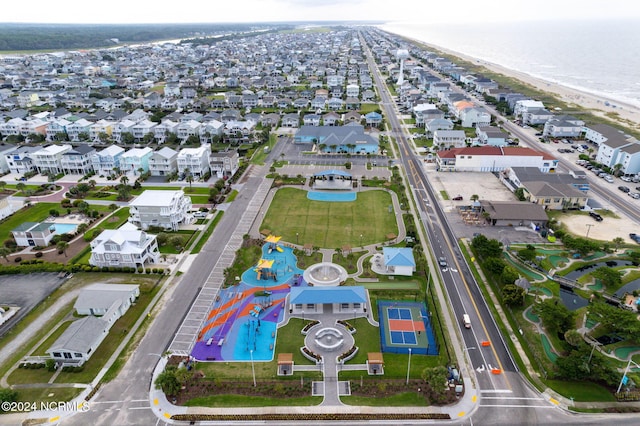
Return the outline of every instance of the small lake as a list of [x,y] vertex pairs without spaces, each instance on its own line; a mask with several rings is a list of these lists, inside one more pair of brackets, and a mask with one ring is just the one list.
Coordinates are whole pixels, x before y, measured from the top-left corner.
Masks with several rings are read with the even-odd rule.
[[576,281],[581,277],[587,274],[600,267],[608,267],[612,268],[618,266],[627,266],[632,265],[632,261],[622,260],[611,260],[607,261],[601,262],[583,266],[565,275],[565,278],[570,279]]
[[561,299],[563,303],[570,311],[574,311],[578,309],[588,305],[589,301],[581,296],[576,294],[569,290],[563,289],[565,288],[560,288],[559,294]]

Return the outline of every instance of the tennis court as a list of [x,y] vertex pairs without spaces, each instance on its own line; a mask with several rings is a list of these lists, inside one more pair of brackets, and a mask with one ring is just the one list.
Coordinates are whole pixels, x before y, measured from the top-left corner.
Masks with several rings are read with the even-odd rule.
[[399,353],[409,353],[409,348],[413,354],[419,354],[438,355],[437,344],[430,323],[430,319],[425,305],[417,302],[378,301],[382,352]]

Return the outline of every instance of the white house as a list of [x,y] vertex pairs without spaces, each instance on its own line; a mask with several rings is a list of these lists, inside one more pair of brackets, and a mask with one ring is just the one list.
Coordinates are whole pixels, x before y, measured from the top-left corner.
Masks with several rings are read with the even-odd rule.
[[198,179],[204,176],[210,169],[210,160],[211,150],[209,144],[204,144],[196,148],[184,148],[178,153],[177,160],[177,168],[179,173],[185,173],[188,168],[188,172],[195,178]]
[[157,226],[165,229],[178,230],[180,224],[189,224],[193,222],[194,218],[189,212],[192,207],[191,198],[185,195],[182,190],[171,191],[165,190],[146,190],[139,196],[135,200],[130,203],[130,213],[129,222],[145,230],[152,226]]
[[95,283],[87,286],[82,289],[74,305],[77,315],[84,315],[103,316],[113,307],[116,309],[120,316],[124,315],[131,305],[136,299],[140,293],[138,285],[128,284],[117,284]]
[[[52,359],[60,366],[82,366],[95,352],[100,344],[108,334],[112,324],[107,319],[90,316],[74,321],[49,348],[47,352]],[[118,314],[114,312],[110,314],[107,318],[111,318]]]
[[458,148],[466,146],[466,136],[464,130],[435,130],[433,134],[433,145],[438,146],[442,148]]
[[387,273],[394,275],[412,276],[416,269],[416,265],[412,249],[410,248],[383,247],[383,251],[384,267]]
[[136,268],[140,266],[144,268],[144,265],[148,263],[157,263],[160,255],[155,235],[150,235],[143,231],[133,229],[132,225],[126,224],[115,230],[105,230],[91,242],[91,255],[89,262],[92,266],[107,267],[111,266],[118,267],[131,267]]
[[54,174],[58,174],[63,172],[61,161],[64,153],[71,150],[72,146],[68,144],[62,145],[51,145],[31,153],[31,158],[35,167],[38,171],[38,172],[43,174],[49,172]]
[[40,147],[32,147],[23,145],[16,148],[12,151],[3,156],[6,161],[10,172],[16,174],[23,174],[36,169],[30,154],[40,150]]
[[152,176],[167,176],[172,174],[177,171],[177,160],[178,152],[168,147],[164,147],[159,150],[154,152],[149,158],[149,171]]

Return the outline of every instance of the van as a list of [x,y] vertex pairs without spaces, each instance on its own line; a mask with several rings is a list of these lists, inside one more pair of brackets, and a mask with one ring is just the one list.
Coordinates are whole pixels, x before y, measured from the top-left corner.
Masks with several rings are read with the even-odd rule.
[[468,314],[464,314],[463,317],[463,324],[465,328],[470,329],[471,327],[471,323],[470,318]]

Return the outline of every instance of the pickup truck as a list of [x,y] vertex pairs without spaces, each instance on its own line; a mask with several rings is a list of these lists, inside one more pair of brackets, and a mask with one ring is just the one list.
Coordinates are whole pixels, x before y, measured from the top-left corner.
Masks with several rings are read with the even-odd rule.
[[640,235],[639,235],[635,233],[631,233],[630,232],[629,237],[637,243],[640,244]]

